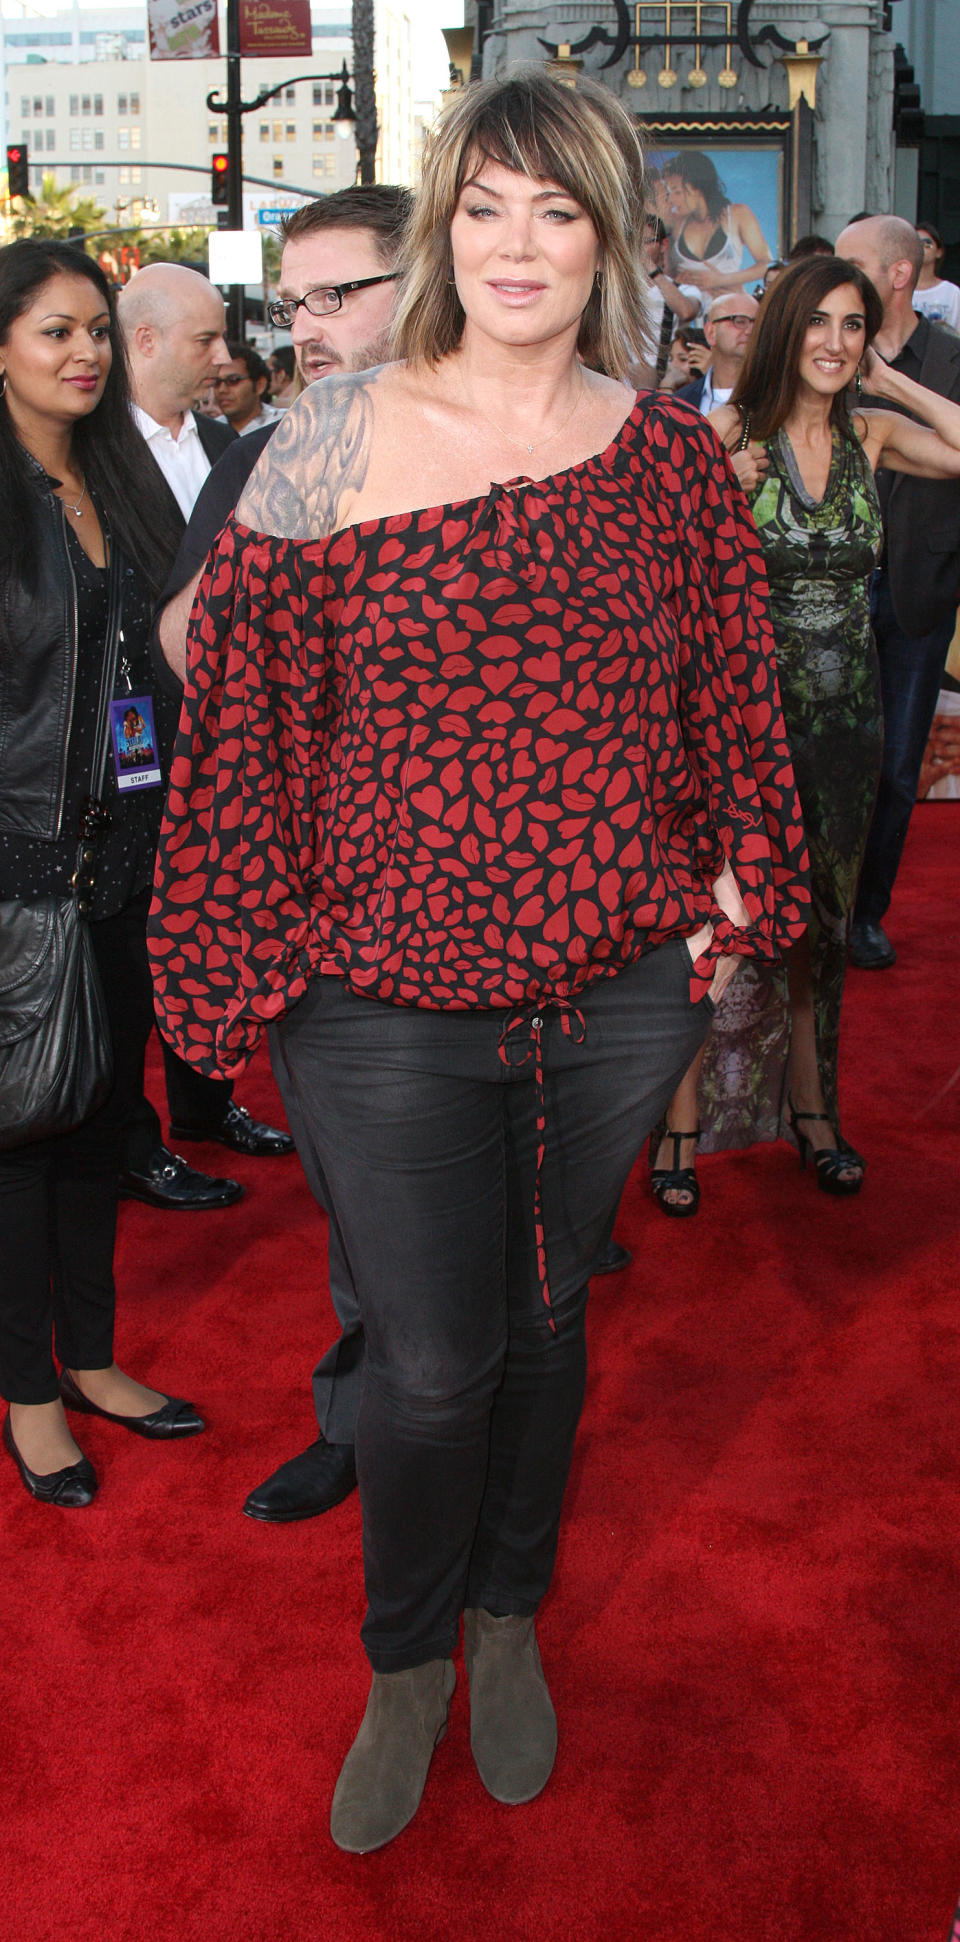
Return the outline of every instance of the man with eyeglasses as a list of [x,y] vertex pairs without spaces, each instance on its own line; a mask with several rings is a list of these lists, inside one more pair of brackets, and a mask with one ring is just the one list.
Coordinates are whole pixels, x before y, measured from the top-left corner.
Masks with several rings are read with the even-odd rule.
[[[396,258],[412,199],[408,189],[386,185],[343,189],[297,210],[281,222],[282,252],[278,298],[267,307],[270,320],[277,328],[290,330],[300,380],[307,386],[337,371],[365,370],[386,359],[395,297]],[[186,631],[195,592],[206,556],[242,492],[275,425],[250,432],[219,460],[198,499],[165,592],[157,633],[164,658],[180,684],[185,676]]]
[[674,393],[677,398],[690,402],[705,415],[728,401],[740,372],[753,329],[759,306],[754,298],[741,291],[716,297],[710,305],[704,325],[704,333],[712,356],[704,374]]
[[269,379],[268,367],[253,346],[245,342],[231,340],[227,342],[228,359],[217,363],[214,370],[213,384],[220,412],[227,423],[242,437],[258,430],[274,428],[283,412],[266,401]]

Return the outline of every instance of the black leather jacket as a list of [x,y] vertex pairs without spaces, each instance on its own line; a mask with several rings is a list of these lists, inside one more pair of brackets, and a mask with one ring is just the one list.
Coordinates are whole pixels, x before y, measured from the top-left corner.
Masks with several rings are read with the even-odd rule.
[[0,633],[0,831],[55,840],[61,833],[67,757],[73,710],[77,660],[77,589],[68,551],[66,517],[43,468],[28,455],[28,463],[41,510],[38,522],[38,569],[34,592],[8,582],[2,589],[2,629]]

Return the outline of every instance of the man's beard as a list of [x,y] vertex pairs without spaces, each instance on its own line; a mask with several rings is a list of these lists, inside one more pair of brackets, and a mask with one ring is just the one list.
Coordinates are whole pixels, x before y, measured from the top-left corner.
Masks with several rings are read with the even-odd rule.
[[[357,372],[367,370],[387,360],[389,356],[390,328],[386,327],[373,339],[353,351],[345,358],[323,339],[312,340],[297,348],[295,353],[298,373],[304,386],[340,372]],[[310,368],[317,366],[326,367],[322,369]]]

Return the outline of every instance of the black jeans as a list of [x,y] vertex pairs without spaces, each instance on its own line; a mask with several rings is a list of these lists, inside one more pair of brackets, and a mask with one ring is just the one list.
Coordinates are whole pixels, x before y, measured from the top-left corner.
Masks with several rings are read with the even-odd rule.
[[877,799],[867,842],[855,909],[855,921],[880,924],[889,907],[916,798],[922,762],[936,709],[947,653],[956,623],[954,614],[929,633],[920,637],[906,635],[894,611],[888,575],[878,571],[871,589],[871,618],[879,656],[884,724],[884,750]]
[[112,1363],[115,1295],[113,1268],[121,1130],[135,1099],[146,1041],[153,1022],[152,988],[144,940],[149,893],[145,892],[118,915],[93,923],[91,933],[108,1012],[114,1052],[115,1086],[101,1108],[74,1132],[0,1153],[0,1232],[3,1252],[0,1273],[0,1392],[11,1403],[36,1404],[54,1401],[59,1393],[52,1348],[65,1366],[83,1369],[106,1368]]
[[534,1021],[529,1013],[506,1038],[514,1014],[502,1011],[438,1012],[356,998],[336,977],[317,977],[301,1003],[271,1031],[278,1082],[295,1098],[291,1121],[310,1148],[304,1157],[340,1237],[355,1285],[366,1343],[356,1441],[368,1610],[362,1634],[374,1670],[397,1671],[452,1652],[464,1605],[500,1614],[534,1612],[549,1585],[585,1375],[584,1318],[589,1271],[640,1147],[702,1041],[713,1007],[689,1000],[690,956],[676,939],[579,997],[576,1016],[547,1007],[542,1020],[543,1107],[542,1220],[553,1324],[544,1299],[535,1220],[539,1140]]

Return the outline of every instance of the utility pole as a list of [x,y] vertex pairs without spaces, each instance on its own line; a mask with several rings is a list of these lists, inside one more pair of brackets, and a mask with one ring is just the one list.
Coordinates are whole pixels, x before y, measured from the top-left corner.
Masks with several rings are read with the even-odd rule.
[[[243,229],[243,112],[241,94],[241,74],[239,0],[227,0],[226,18],[227,32],[227,90],[226,107],[228,164],[227,179],[228,185],[227,228],[235,231]],[[245,298],[244,285],[229,286],[227,306],[227,334],[231,339],[242,340],[244,336],[245,316]]]

